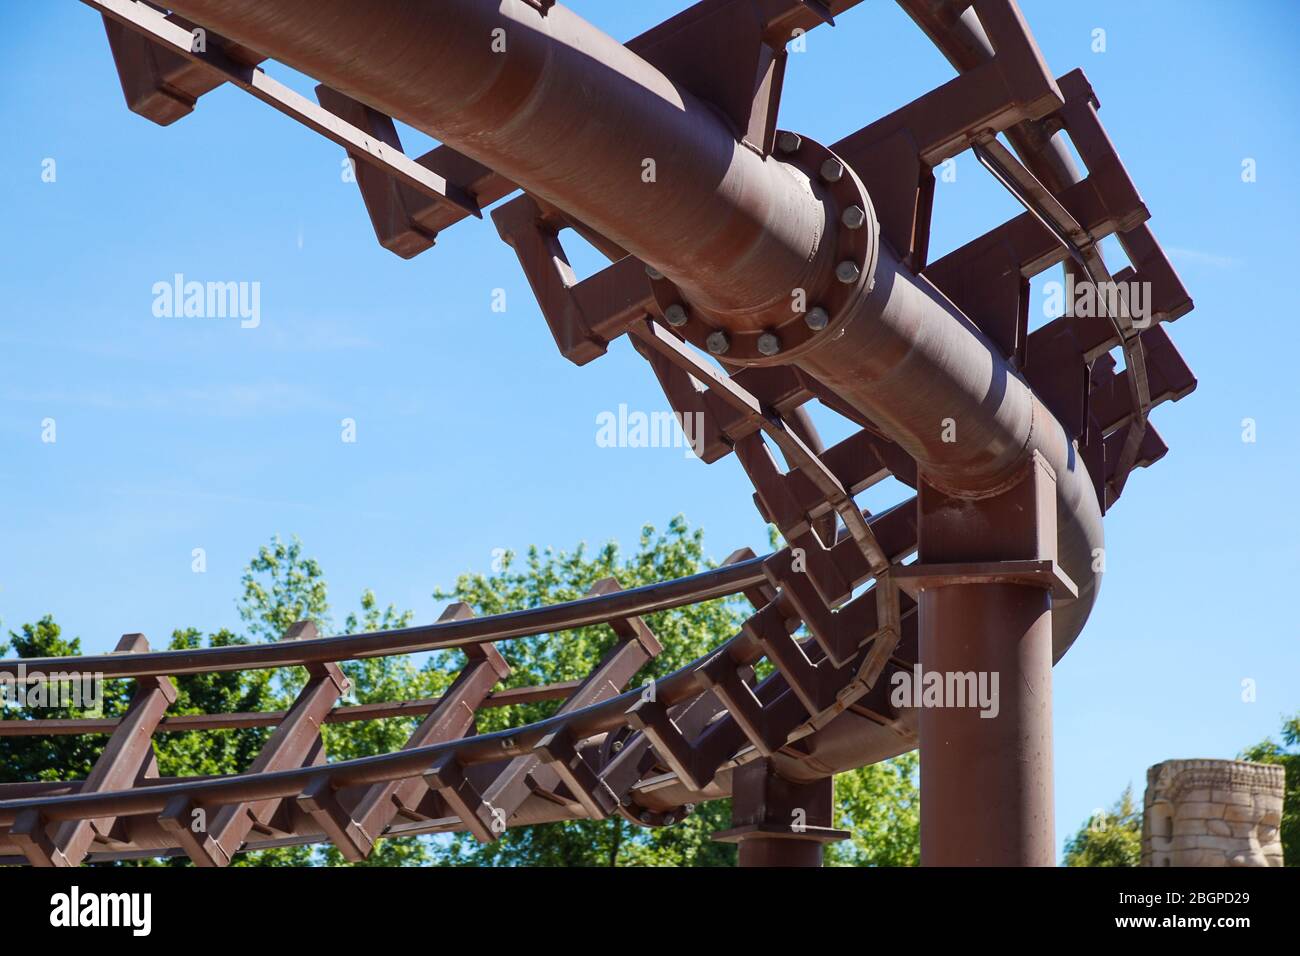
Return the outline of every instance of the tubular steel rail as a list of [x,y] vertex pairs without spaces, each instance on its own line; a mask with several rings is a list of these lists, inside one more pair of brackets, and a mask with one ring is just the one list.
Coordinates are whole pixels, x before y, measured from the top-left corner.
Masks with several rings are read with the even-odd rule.
[[[0,784],[0,861],[51,865],[183,853],[200,865],[226,865],[241,850],[327,840],[358,861],[383,837],[463,830],[488,843],[512,826],[617,814],[642,826],[672,826],[702,801],[732,795],[735,827],[716,838],[739,842],[741,864],[814,864],[834,829],[830,775],[922,746],[923,862],[1045,862],[1050,842],[1050,668],[1082,630],[1100,582],[1101,520],[1132,474],[1168,451],[1147,418],[1154,405],[1188,394],[1197,384],[1163,328],[1193,305],[1146,223],[1149,214],[1098,119],[1098,101],[1081,70],[1052,78],[1014,0],[897,0],[959,71],[956,78],[827,148],[776,124],[788,42],[856,7],[858,0],[705,0],[622,46],[550,0],[347,3],[342,0],[82,0],[101,13],[128,106],[162,126],[187,115],[206,92],[229,82],[345,147],[380,244],[407,259],[430,248],[442,230],[517,192],[491,214],[517,255],[563,356],[586,365],[624,335],[650,366],[675,413],[700,423],[695,450],[708,463],[734,453],[755,488],[754,503],[787,544],[766,558],[739,551],[714,571],[626,591],[610,578],[581,601],[482,618],[455,604],[433,625],[323,639],[304,621],[277,643],[151,653],[141,635],[128,635],[111,656],[0,662],[0,675],[74,670],[136,680],[135,696],[121,720],[2,721],[0,735],[107,734],[105,749],[86,781]],[[969,149],[1026,211],[933,263],[928,253],[935,166]],[[286,712],[165,716],[178,674],[305,666],[310,680]],[[743,592],[755,609],[742,629],[705,657],[641,688],[631,684],[661,647],[642,615]],[[455,647],[466,652],[466,666],[440,698],[343,707],[342,661]],[[495,643],[596,624],[610,625],[619,640],[584,681],[494,691],[510,669]],[[1002,718],[988,722],[890,703],[891,677],[925,667],[998,668],[1011,687]],[[274,726],[254,764],[238,776],[177,780],[156,777],[154,733]],[[320,723],[422,715],[400,752],[329,762]],[[1095,292],[1096,309],[1029,327],[1029,280],[1058,263]],[[495,734],[473,733],[476,710],[538,700],[563,701],[551,718]],[[891,475],[918,495],[875,516],[860,509],[854,496]],[[826,449],[803,406],[815,400],[858,425],[858,432]],[[579,282],[559,238],[572,228],[612,261]],[[317,78],[319,106],[269,78],[259,65],[272,57]],[[416,159],[403,154],[395,118],[433,134],[443,145]],[[1112,275],[1099,250],[1115,235],[1132,264]],[[1143,300],[1100,293],[1143,288]],[[792,829],[790,808],[804,808],[807,821]]]

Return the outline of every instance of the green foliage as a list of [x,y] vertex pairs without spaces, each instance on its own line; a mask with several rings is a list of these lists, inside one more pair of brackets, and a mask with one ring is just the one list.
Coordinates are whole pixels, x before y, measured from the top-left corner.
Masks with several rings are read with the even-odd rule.
[[[160,776],[183,776],[208,775],[231,772],[230,768],[243,768],[250,765],[270,733],[269,727],[238,730],[217,730],[198,733],[167,733],[155,738]],[[266,711],[277,709],[271,686],[271,672],[265,670],[182,675],[173,679],[178,691],[177,701],[167,710],[169,715]],[[247,644],[248,640],[223,629],[205,639],[197,629],[186,629],[173,632],[169,647],[173,651]]]
[[[49,781],[85,777],[102,751],[103,737],[78,736],[32,737],[7,737],[0,737],[0,781]],[[78,638],[64,639],[59,626],[49,614],[35,623],[23,625],[18,632],[10,631],[8,643],[0,645],[0,656],[14,656],[25,659],[80,655],[80,642]],[[58,719],[121,716],[129,700],[129,690],[126,682],[109,682],[104,686],[101,713],[93,713],[81,707],[0,706],[0,720]]]
[[1065,866],[1084,867],[1135,867],[1140,865],[1142,812],[1135,804],[1131,785],[1124,790],[1118,801],[1108,810],[1095,813],[1065,845]]
[[835,778],[835,795],[838,826],[852,832],[850,840],[828,845],[825,852],[825,864],[839,866],[915,866],[919,864],[919,755],[915,750],[889,760],[841,774]]
[[277,641],[297,621],[313,620],[323,634],[328,631],[329,613],[326,582],[319,564],[315,559],[303,557],[301,542],[294,536],[287,544],[276,534],[269,546],[264,544],[245,570],[242,580],[243,592],[238,608],[241,619],[245,621],[252,636],[263,641]]
[[1300,712],[1284,721],[1281,732],[1282,741],[1281,745],[1269,738],[1242,752],[1241,759],[1263,763],[1282,765],[1285,769],[1285,781],[1284,802],[1280,830],[1280,837],[1283,848],[1283,861],[1286,866],[1300,866]]

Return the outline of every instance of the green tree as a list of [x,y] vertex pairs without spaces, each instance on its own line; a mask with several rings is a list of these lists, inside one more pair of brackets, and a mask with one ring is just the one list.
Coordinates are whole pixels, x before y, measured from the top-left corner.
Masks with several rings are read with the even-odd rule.
[[1266,739],[1241,753],[1241,759],[1263,763],[1282,765],[1285,769],[1285,781],[1284,802],[1280,830],[1280,837],[1283,847],[1283,858],[1285,866],[1300,866],[1300,713],[1284,721],[1281,732],[1282,741],[1280,745],[1271,739]]
[[[0,737],[0,782],[52,781],[85,777],[102,751],[103,737],[66,735],[46,737]],[[15,656],[23,659],[76,656],[81,654],[79,638],[63,638],[61,629],[50,614],[35,622],[22,625],[17,632],[11,631],[7,642],[0,645],[0,656]],[[25,694],[16,705],[0,706],[0,720],[62,719],[90,717],[119,717],[130,699],[122,681],[104,684],[100,712],[93,713],[84,707],[57,707],[27,706]]]
[[1082,867],[1135,867],[1140,865],[1142,813],[1135,804],[1131,785],[1126,787],[1118,801],[1109,809],[1094,814],[1065,845],[1065,866]]
[[835,799],[840,828],[852,831],[851,839],[828,845],[825,854],[825,864],[837,866],[915,866],[919,864],[919,753],[912,751],[889,760],[838,775],[835,779]]
[[307,620],[314,621],[323,634],[329,630],[328,588],[319,562],[303,555],[301,542],[294,536],[286,543],[276,534],[270,544],[261,546],[257,555],[245,569],[242,579],[242,597],[237,603],[239,614],[253,637],[264,641],[278,641],[294,623]]

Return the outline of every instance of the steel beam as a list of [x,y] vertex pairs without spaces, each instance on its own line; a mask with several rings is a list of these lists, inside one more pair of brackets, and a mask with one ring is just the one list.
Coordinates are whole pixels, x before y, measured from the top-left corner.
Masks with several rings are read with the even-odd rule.
[[[921,674],[915,675],[921,749],[921,861],[923,865],[1053,865],[1056,859],[1053,823],[1051,626],[1055,592],[1069,597],[1070,582],[1050,573],[1055,564],[1055,480],[1044,459],[1036,455],[1015,486],[1000,494],[975,502],[957,500],[927,484],[920,488],[920,551],[916,567],[929,571],[911,579],[919,597]],[[1025,564],[1047,565],[1048,573],[1024,574]]]
[[[151,738],[162,716],[178,695],[175,686],[168,677],[149,676],[139,679],[130,703],[80,789],[84,793],[126,789],[150,773],[156,776],[157,770]],[[33,809],[10,830],[33,865],[53,867],[76,866],[84,859],[95,841],[109,842],[118,818],[111,815],[62,822],[50,838],[43,815]],[[143,634],[126,634],[119,641],[114,653],[140,653],[148,650],[148,642]]]

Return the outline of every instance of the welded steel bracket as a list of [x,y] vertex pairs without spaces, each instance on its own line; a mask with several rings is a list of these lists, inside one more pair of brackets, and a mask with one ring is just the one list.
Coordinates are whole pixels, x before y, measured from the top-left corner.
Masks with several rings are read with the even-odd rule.
[[561,230],[572,224],[545,210],[536,199],[525,194],[493,210],[492,215],[502,239],[514,249],[561,354],[581,366],[604,354],[610,341],[623,334],[630,325],[648,314],[652,301],[644,264],[627,255],[587,279],[578,281],[559,238]]
[[714,841],[740,844],[740,854],[754,854],[762,858],[757,861],[742,861],[754,865],[806,865],[806,855],[819,860],[822,845],[850,838],[852,832],[834,828],[835,804],[833,798],[833,780],[829,777],[809,783],[796,783],[783,778],[770,760],[762,759],[745,764],[734,772],[732,828],[711,835]]
[[901,590],[918,600],[921,592],[929,588],[973,584],[1017,584],[1043,588],[1051,591],[1054,599],[1057,603],[1073,600],[1079,596],[1077,586],[1053,559],[1030,559],[980,562],[940,563],[906,566],[896,571],[896,579]]
[[[103,20],[110,49],[128,107],[132,111],[162,126],[167,126],[192,112],[199,98],[227,82],[220,73],[149,38],[149,34],[130,27],[104,13]],[[191,48],[210,49],[220,53],[229,61],[253,69],[265,58],[256,52],[175,16],[168,16],[167,20],[190,32]]]
[[[315,87],[319,105],[363,133],[374,146],[368,158],[352,148],[346,152],[380,245],[407,260],[434,246],[438,233],[469,215],[468,207],[446,203],[444,194],[429,184],[415,185],[397,175],[397,166],[406,158],[394,121],[388,116],[323,84]],[[516,185],[488,168],[443,145],[414,160],[415,164],[442,178],[477,209],[516,190]]]
[[[131,702],[79,791],[85,793],[129,788],[147,776],[156,776],[158,770],[151,738],[167,708],[176,701],[177,693],[174,683],[166,676],[139,677]],[[60,822],[50,837],[46,821],[38,811],[29,811],[10,831],[32,865],[47,867],[77,866],[83,861],[94,842],[108,843],[112,840],[117,819],[113,816]],[[118,643],[114,653],[145,653],[150,648],[143,634],[126,634]]]
[[[298,806],[316,822],[349,861],[358,861],[366,858],[399,812],[417,816],[422,800],[431,794],[426,780],[419,776],[402,780],[373,784],[358,795],[351,806],[346,805],[327,778],[320,778],[298,798]],[[464,667],[442,696],[438,705],[417,727],[401,749],[406,750],[461,738],[473,730],[475,712],[483,703],[494,685],[509,675],[510,668],[492,642],[465,647],[467,660]],[[439,623],[473,618],[472,609],[461,601],[447,607],[439,618]]]
[[1005,0],[978,0],[974,6],[995,48],[994,58],[835,143],[832,149],[854,168],[867,188],[880,222],[882,235],[908,267],[919,271],[926,265],[934,187],[933,167],[969,148],[977,137],[1009,128],[1022,121],[1047,116],[1064,102],[1015,5]]
[[[176,57],[209,72],[219,82],[203,81],[212,87],[228,81],[298,122],[344,147],[352,157],[374,166],[439,202],[455,209],[455,218],[482,217],[478,201],[462,186],[439,173],[406,157],[403,153],[273,79],[251,62],[242,47],[235,51],[243,60],[231,56],[218,36],[214,44],[199,44],[189,27],[138,0],[82,0],[114,22],[145,37],[148,42],[139,49],[118,43],[128,73],[128,102],[133,96],[140,99],[138,71],[150,71],[162,65],[167,71],[159,82],[158,95],[173,99],[175,106],[141,104],[158,120],[178,117],[177,109],[194,103],[191,94],[168,84],[166,77],[177,75]],[[145,55],[147,62],[140,64],[130,58]]]
[[932,588],[994,584],[1014,584],[1048,590],[1056,603],[1077,599],[1078,587],[1058,564],[1057,546],[1056,475],[1037,451],[1016,484],[994,496],[963,504],[980,509],[983,522],[998,529],[994,536],[971,536],[948,516],[959,513],[946,493],[922,480],[919,490],[919,561],[895,571],[898,586],[919,601],[921,593]]
[[[570,752],[578,742],[562,735],[549,735],[528,754],[511,758],[483,783],[473,783],[454,759],[440,760],[425,777],[479,842],[492,842],[500,836],[525,800],[533,794],[565,806],[575,802],[579,809],[601,807],[602,814],[608,812],[592,789],[596,784],[574,759],[580,755]],[[616,695],[646,663],[663,650],[656,636],[638,615],[609,621],[619,640],[556,712],[557,716],[580,710]],[[615,578],[598,580],[587,593],[592,596],[613,593],[622,589]],[[572,792],[564,785],[570,780],[587,790]]]
[[[249,774],[266,773],[325,762],[319,725],[349,687],[349,682],[336,662],[307,665],[309,678],[281,723],[264,745],[248,770]],[[228,866],[253,829],[275,832],[275,818],[286,804],[282,798],[225,804],[219,807],[199,833],[191,829],[191,805],[187,798],[178,798],[159,816],[165,827],[178,837],[196,866]],[[283,637],[283,641],[310,640],[318,636],[316,626],[308,620],[294,625]]]
[[787,54],[782,42],[769,45],[765,4],[752,0],[726,0],[696,5],[627,43],[628,47],[694,95],[718,107],[729,120],[738,139],[766,156],[772,150]]

